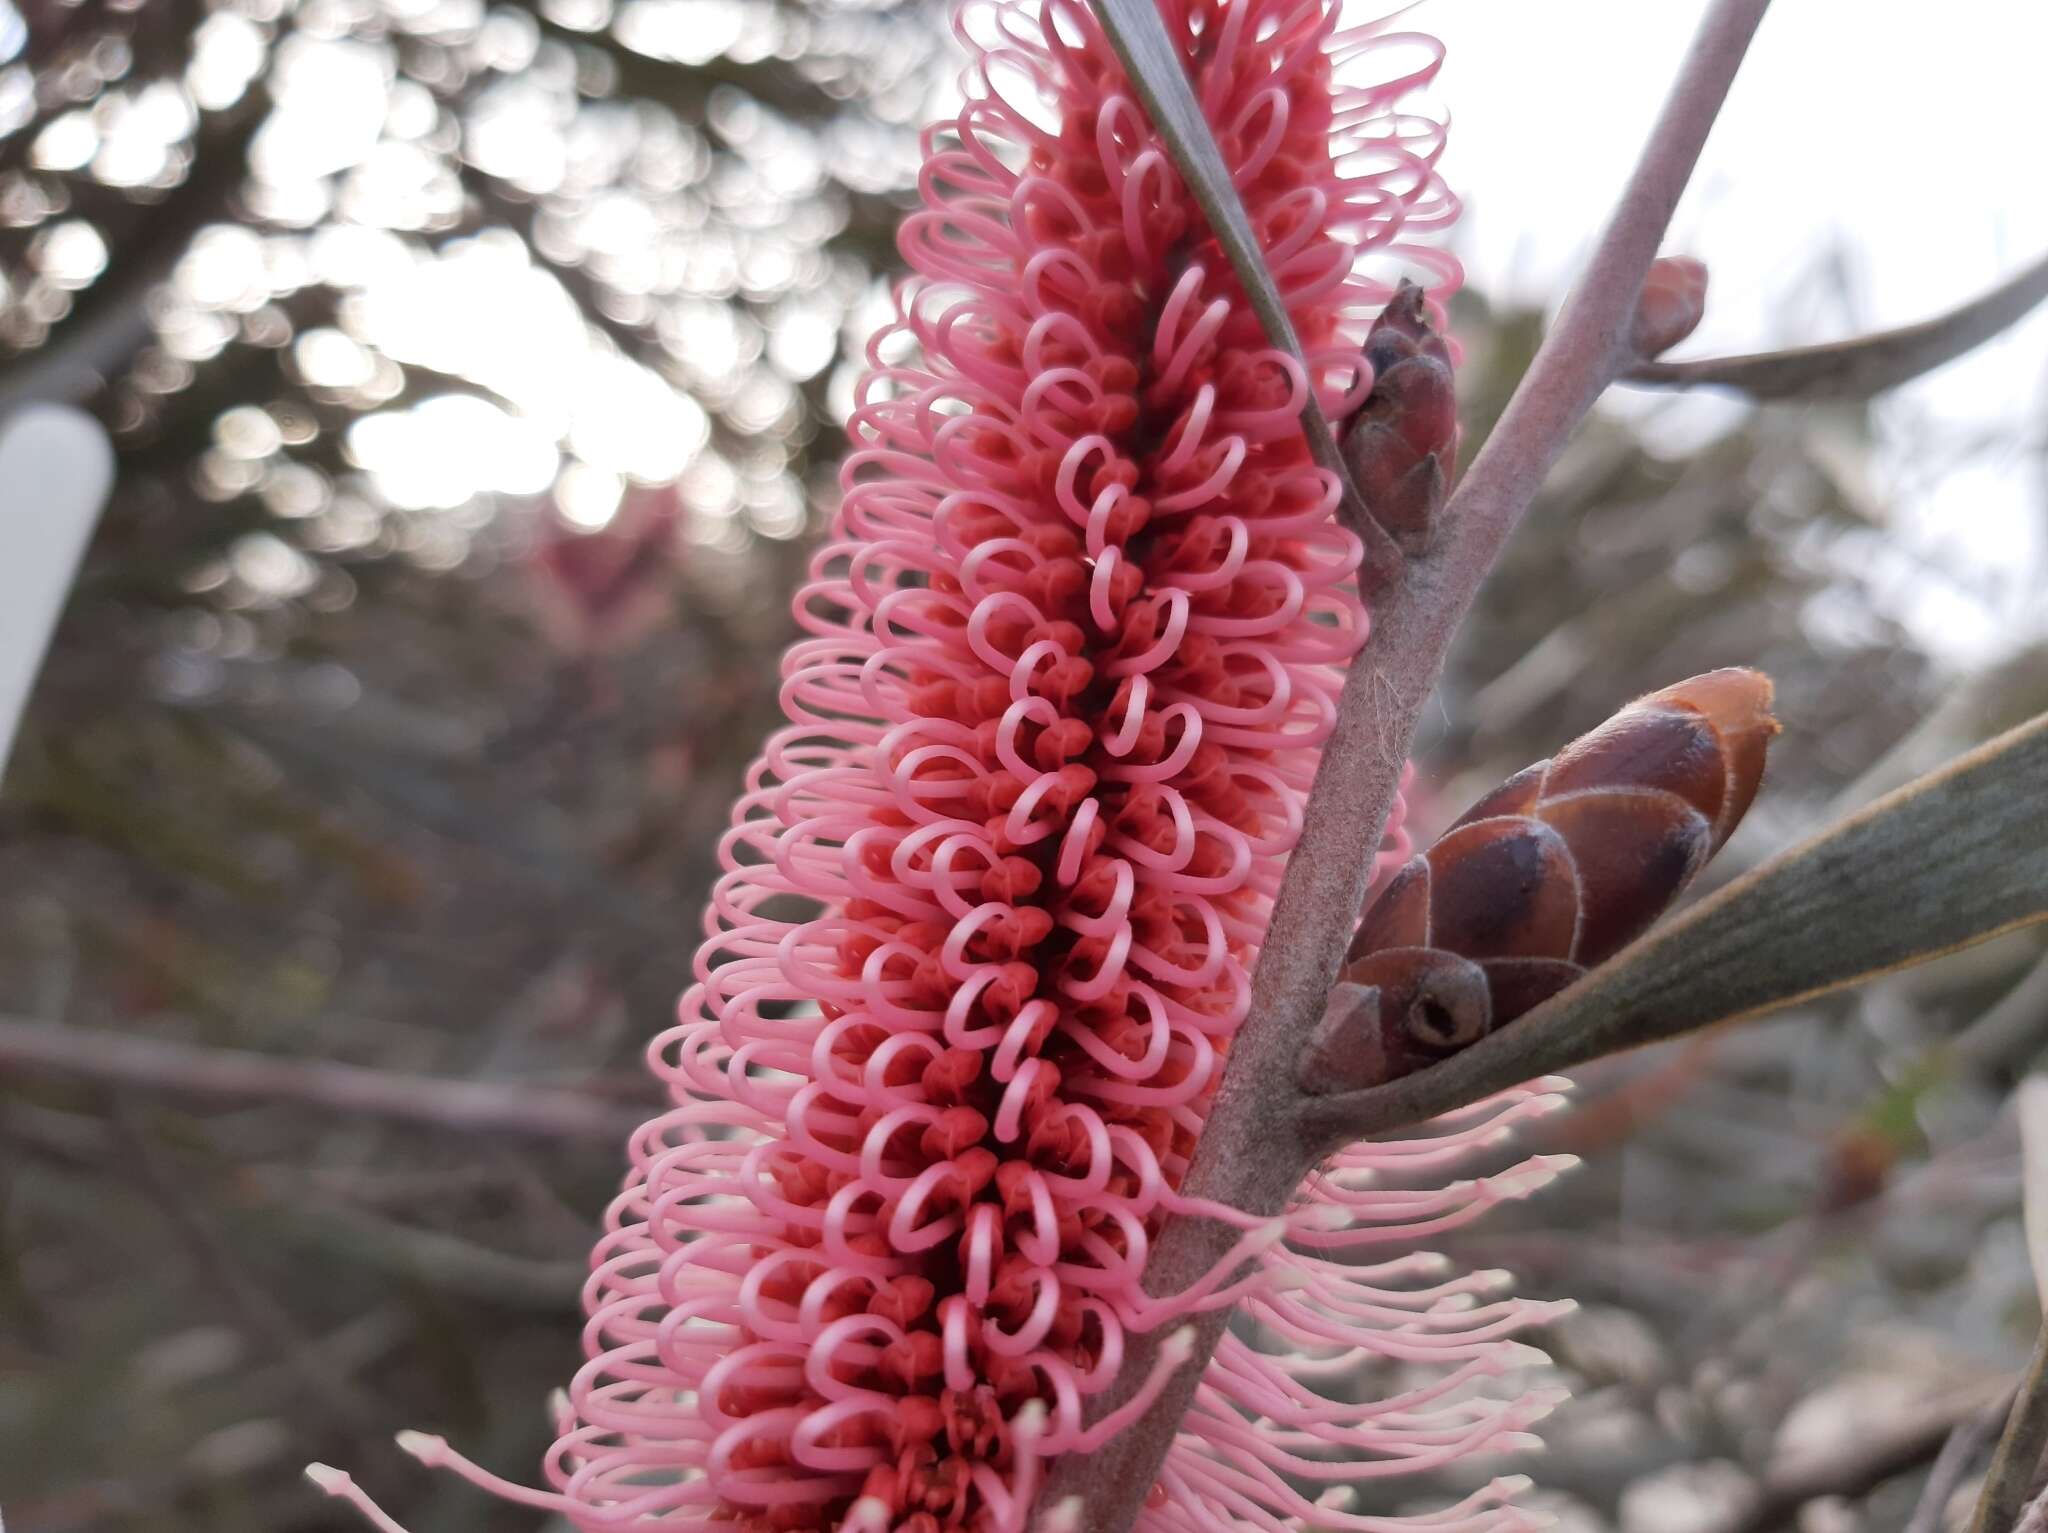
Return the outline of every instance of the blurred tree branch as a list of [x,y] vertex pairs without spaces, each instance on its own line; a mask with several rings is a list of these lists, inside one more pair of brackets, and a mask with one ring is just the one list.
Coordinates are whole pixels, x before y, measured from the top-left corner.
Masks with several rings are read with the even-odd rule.
[[380,1415],[378,1403],[346,1374],[335,1371],[277,1298],[250,1273],[235,1249],[194,1194],[181,1169],[169,1162],[142,1116],[131,1103],[117,1098],[111,1118],[116,1134],[128,1151],[127,1160],[157,1209],[179,1235],[224,1302],[230,1319],[259,1333],[296,1374],[303,1389],[341,1426],[356,1431],[369,1431]]
[[217,1102],[297,1104],[337,1113],[404,1122],[450,1132],[498,1134],[545,1139],[589,1139],[617,1143],[645,1117],[643,1110],[572,1090],[397,1073],[323,1061],[282,1058],[248,1051],[209,1048],[149,1037],[0,1017],[0,1063],[13,1075],[30,1073],[131,1087],[143,1091]]
[[[1716,1533],[1772,1533],[1792,1523],[1800,1509],[1808,1503],[1826,1497],[1857,1498],[1937,1457],[1954,1434],[1985,1413],[1991,1405],[1983,1388],[1960,1391],[1946,1399],[1930,1402],[1910,1419],[1887,1431],[1857,1436],[1847,1447],[1824,1457],[1803,1458],[1778,1465],[1764,1478],[1755,1500]],[[1996,1391],[1999,1403],[2010,1396],[2009,1389]]]
[[1999,1428],[2011,1406],[2012,1392],[2005,1393],[1995,1403],[1957,1425],[1941,1448],[1903,1533],[1943,1533],[1949,1503],[1974,1468],[1983,1451],[1995,1442]]
[[2044,1449],[2048,1449],[2048,1324],[2044,1324],[2037,1336],[2031,1359],[2009,1414],[1969,1528],[1970,1533],[2011,1533],[2034,1491]]
[[253,84],[236,106],[202,122],[193,142],[193,160],[185,181],[111,241],[121,253],[102,278],[85,291],[71,313],[40,347],[0,368],[0,415],[33,400],[92,401],[126,368],[152,335],[147,305],[151,292],[169,276],[200,229],[231,218],[247,174],[249,149],[269,111],[270,97],[261,84]]

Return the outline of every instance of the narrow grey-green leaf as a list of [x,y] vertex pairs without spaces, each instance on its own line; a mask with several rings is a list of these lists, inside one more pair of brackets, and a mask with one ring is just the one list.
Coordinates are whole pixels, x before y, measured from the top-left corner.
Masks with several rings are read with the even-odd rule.
[[[1238,278],[1271,344],[1307,365],[1283,297],[1265,262],[1263,253],[1239,194],[1154,0],[1098,0],[1098,14],[1140,100]],[[1335,475],[1342,490],[1346,523],[1368,540],[1368,562],[1382,574],[1399,561],[1389,539],[1367,513],[1312,388],[1301,415],[1307,443],[1318,466]]]
[[1529,1079],[1722,1021],[1754,1016],[2048,918],[2048,714],[2044,714],[1888,796],[1758,868],[1656,929],[1520,1020],[1436,1065],[1384,1085],[1313,1101],[1307,1110],[1316,1130],[1334,1139],[1382,1133],[1475,1101]]

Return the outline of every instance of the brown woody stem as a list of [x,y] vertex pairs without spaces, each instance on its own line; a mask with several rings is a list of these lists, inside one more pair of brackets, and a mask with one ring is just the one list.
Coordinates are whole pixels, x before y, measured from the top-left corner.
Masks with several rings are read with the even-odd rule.
[[[1282,1208],[1317,1152],[1301,1120],[1295,1063],[1317,1026],[1356,918],[1417,721],[1464,614],[1565,442],[1620,366],[1641,286],[1675,205],[1769,0],[1715,0],[1582,278],[1496,428],[1445,509],[1445,535],[1427,555],[1407,562],[1375,598],[1370,636],[1350,669],[1255,973],[1252,1003],[1203,1131],[1185,1190],[1255,1214]],[[1079,1526],[1089,1533],[1124,1533],[1141,1509],[1227,1320],[1221,1311],[1200,1317],[1195,1355],[1143,1417],[1097,1453],[1065,1456],[1056,1464],[1040,1503],[1047,1508],[1079,1507]],[[1235,1233],[1212,1220],[1169,1220],[1146,1268],[1145,1287],[1156,1296],[1182,1290],[1227,1251]],[[1120,1381],[1100,1406],[1107,1410],[1149,1373],[1162,1337],[1132,1337]]]

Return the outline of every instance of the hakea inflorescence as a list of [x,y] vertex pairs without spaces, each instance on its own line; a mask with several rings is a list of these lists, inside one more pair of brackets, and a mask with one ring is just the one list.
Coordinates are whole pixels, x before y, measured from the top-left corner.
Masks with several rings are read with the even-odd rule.
[[1733,831],[1756,794],[1777,724],[1770,714],[1771,683],[1755,670],[1729,669],[1698,676],[1639,699],[1553,757],[1519,773],[1474,805],[1439,840],[1404,866],[1371,902],[1351,947],[1340,990],[1302,1067],[1303,1084],[1315,1093],[1350,1089],[1398,1078],[1468,1046],[1550,998],[1639,935],[1665,910]]
[[[1542,1083],[1474,1108],[1417,1139],[1347,1149],[1275,1220],[1189,1204],[1176,1192],[1249,996],[1249,977],[1347,661],[1364,637],[1360,537],[1335,517],[1341,487],[1310,455],[1297,417],[1312,387],[1329,417],[1382,437],[1390,505],[1431,502],[1450,466],[1447,360],[1414,292],[1377,336],[1382,392],[1359,357],[1372,319],[1394,293],[1359,270],[1369,250],[1454,282],[1456,265],[1414,240],[1456,212],[1434,169],[1442,129],[1399,105],[1438,65],[1434,42],[1378,24],[1340,31],[1335,0],[1162,0],[1162,9],[1302,340],[1307,366],[1272,348],[1089,10],[1071,0],[967,6],[959,28],[974,54],[960,116],[927,135],[922,209],[901,231],[912,276],[858,391],[838,522],[795,605],[806,634],[783,667],[788,719],[749,775],[681,1021],[649,1050],[677,1105],[639,1133],[586,1289],[588,1361],[563,1398],[546,1494],[512,1488],[423,1436],[410,1449],[591,1530],[649,1520],[734,1520],[747,1529],[1022,1530],[1048,1460],[1099,1446],[1148,1406],[1185,1350],[1169,1343],[1136,1398],[1099,1412],[1136,1332],[1173,1333],[1197,1312],[1241,1304],[1255,1325],[1222,1341],[1141,1523],[1147,1529],[1390,1528],[1302,1485],[1380,1479],[1519,1444],[1551,1398],[1486,1383],[1539,1356],[1509,1338],[1557,1307],[1486,1295],[1498,1275],[1449,1276],[1411,1244],[1547,1180],[1550,1161],[1412,1192],[1377,1186],[1388,1171],[1429,1174],[1557,1102]],[[1186,1292],[1150,1298],[1139,1279],[1164,1220],[1196,1210],[1243,1231],[1232,1253]],[[1415,1525],[1450,1533],[1519,1527],[1502,1480]]]

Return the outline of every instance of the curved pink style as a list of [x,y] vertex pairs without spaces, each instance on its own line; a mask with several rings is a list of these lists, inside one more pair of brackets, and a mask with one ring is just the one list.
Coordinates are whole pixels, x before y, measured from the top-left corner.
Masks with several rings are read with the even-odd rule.
[[972,2],[957,24],[972,53],[960,116],[927,133],[922,208],[901,231],[911,278],[857,393],[841,512],[795,608],[806,635],[784,661],[785,728],[767,743],[728,833],[694,987],[649,1057],[678,1104],[639,1133],[586,1289],[588,1362],[567,1391],[546,1494],[509,1488],[424,1436],[411,1449],[594,1531],[656,1521],[732,1520],[750,1532],[839,1528],[1021,1533],[1049,1458],[1098,1446],[1146,1404],[1093,1418],[1132,1335],[1235,1302],[1254,1323],[1220,1347],[1141,1525],[1150,1532],[1236,1528],[1499,1530],[1522,1526],[1501,1480],[1445,1511],[1408,1520],[1348,1513],[1340,1488],[1518,1444],[1551,1400],[1484,1387],[1538,1355],[1508,1338],[1556,1307],[1482,1296],[1495,1276],[1446,1277],[1411,1245],[1549,1177],[1550,1162],[1445,1186],[1436,1169],[1555,1102],[1542,1083],[1433,1126],[1430,1137],[1340,1155],[1281,1220],[1248,1221],[1233,1257],[1188,1293],[1154,1302],[1138,1283],[1222,1067],[1345,663],[1363,638],[1358,539],[1334,520],[1338,488],[1307,454],[1296,416],[1308,388],[1338,420],[1371,388],[1358,347],[1391,286],[1368,274],[1372,257],[1455,284],[1456,263],[1422,243],[1457,211],[1434,169],[1442,127],[1401,105],[1438,67],[1435,42],[1377,24],[1339,31],[1336,0],[1161,0],[1309,356],[1309,373],[1270,347],[1086,6]]

